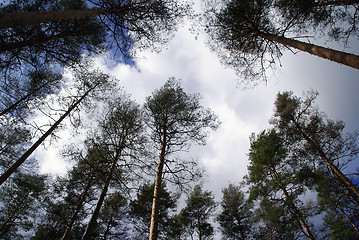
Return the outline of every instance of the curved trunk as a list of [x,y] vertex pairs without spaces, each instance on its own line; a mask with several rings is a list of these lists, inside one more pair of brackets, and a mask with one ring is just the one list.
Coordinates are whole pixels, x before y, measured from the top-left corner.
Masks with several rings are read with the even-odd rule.
[[150,231],[149,240],[157,240],[158,236],[158,218],[159,214],[160,198],[160,192],[162,179],[163,169],[165,159],[166,147],[166,129],[163,130],[162,139],[160,157],[157,169],[154,190],[152,208],[151,216]]
[[48,131],[43,134],[31,147],[31,148],[24,153],[20,159],[15,162],[6,172],[1,175],[0,180],[0,187],[22,164],[37,148],[60,124],[72,111],[74,109],[83,101],[90,92],[98,86],[99,85],[95,85],[95,86],[86,91],[84,95],[72,105],[70,107],[65,113],[65,114],[60,117],[51,127]]
[[33,25],[37,24],[63,20],[67,20],[77,18],[96,17],[102,15],[114,13],[120,13],[126,9],[126,7],[118,7],[111,9],[100,9],[96,8],[92,9],[84,9],[66,10],[58,11],[36,12],[25,12],[3,13],[0,16],[0,29],[9,28],[19,26]]
[[323,47],[308,43],[303,42],[296,40],[284,37],[271,34],[259,33],[262,37],[268,40],[279,43],[285,46],[297,49],[319,57],[354,68],[359,69],[359,56],[352,54]]

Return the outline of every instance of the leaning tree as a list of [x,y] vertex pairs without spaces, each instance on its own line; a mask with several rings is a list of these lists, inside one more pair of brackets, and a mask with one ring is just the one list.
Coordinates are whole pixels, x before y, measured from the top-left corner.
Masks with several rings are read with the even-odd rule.
[[235,0],[225,1],[207,0],[208,9],[205,15],[205,20],[204,27],[209,36],[209,44],[211,48],[219,57],[225,65],[235,68],[242,76],[252,84],[256,83],[255,79],[266,79],[266,71],[271,68],[274,68],[282,55],[283,49],[288,49],[292,51],[298,50],[354,68],[359,69],[359,56],[352,54],[323,47],[295,39],[302,36],[297,35],[298,32],[287,34],[291,28],[281,23],[275,7],[275,0]]

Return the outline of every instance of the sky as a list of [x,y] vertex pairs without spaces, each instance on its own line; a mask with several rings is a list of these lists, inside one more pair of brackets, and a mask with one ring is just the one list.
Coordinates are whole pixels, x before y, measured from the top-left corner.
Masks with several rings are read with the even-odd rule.
[[[274,76],[270,77],[269,81],[252,89],[245,89],[239,84],[240,78],[233,69],[225,68],[214,53],[213,54],[205,44],[205,36],[196,36],[190,32],[188,26],[183,26],[164,50],[160,54],[147,51],[139,54],[135,66],[120,64],[103,57],[97,58],[95,62],[103,71],[119,79],[126,92],[130,94],[134,100],[141,104],[156,89],[160,88],[170,76],[181,80],[181,84],[187,93],[199,93],[202,97],[200,104],[213,110],[218,116],[221,124],[218,130],[211,133],[205,147],[193,146],[187,156],[197,159],[206,171],[206,176],[205,188],[214,192],[218,197],[221,193],[221,189],[232,183],[238,183],[247,172],[249,141],[250,133],[257,133],[269,127],[268,120],[272,117],[276,93],[284,91],[293,91],[295,95],[299,96],[311,89],[317,90],[319,94],[317,101],[320,109],[327,114],[329,118],[336,120],[343,120],[346,124],[346,131],[350,132],[358,129],[359,109],[358,105],[359,95],[357,91],[359,87],[358,71],[305,53],[300,52],[295,55],[287,51],[281,60],[283,67],[278,67]],[[56,151],[50,148],[40,160],[40,169],[44,172],[64,172],[64,166],[60,164]]]
[[[293,91],[295,95],[299,96],[311,89],[319,92],[317,103],[321,111],[325,112],[330,119],[344,121],[346,125],[345,131],[351,132],[359,129],[359,93],[359,71],[348,67],[301,52],[294,54],[287,50],[281,59],[282,67],[278,66],[274,75],[270,77],[268,82],[251,89],[244,89],[239,85],[240,77],[236,75],[233,69],[225,68],[214,53],[205,45],[205,35],[193,35],[189,30],[189,26],[185,25],[179,29],[172,41],[159,53],[147,51],[138,54],[135,66],[124,65],[105,58],[97,58],[95,62],[103,71],[119,79],[126,92],[130,94],[134,100],[141,104],[156,89],[160,88],[170,76],[181,80],[182,86],[187,93],[199,93],[202,97],[200,104],[213,110],[218,116],[221,124],[217,131],[211,133],[206,146],[193,146],[187,156],[197,159],[206,172],[204,188],[214,192],[217,201],[220,200],[222,188],[226,187],[230,183],[239,183],[247,172],[249,141],[249,136],[270,127],[268,122],[273,113],[275,96],[278,92]],[[41,148],[36,155],[39,159],[41,172],[63,173],[66,169],[55,148]],[[359,46],[356,42],[355,47],[345,49],[348,52],[359,54]],[[331,47],[340,50],[344,50],[341,46],[332,43]],[[323,39],[317,41],[324,43]]]

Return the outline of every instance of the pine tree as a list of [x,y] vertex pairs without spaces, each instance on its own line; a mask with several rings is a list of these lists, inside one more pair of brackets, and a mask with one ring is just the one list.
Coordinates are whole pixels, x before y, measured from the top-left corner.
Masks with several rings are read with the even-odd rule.
[[221,231],[223,236],[227,239],[237,239],[244,240],[250,238],[253,226],[253,219],[251,219],[253,213],[251,210],[251,203],[246,200],[244,193],[239,187],[232,184],[228,184],[230,185],[222,190],[223,195],[222,200],[220,203],[222,209],[217,218],[218,223],[219,221]]
[[278,62],[284,49],[288,49],[292,51],[297,50],[301,51],[354,68],[359,69],[359,56],[349,53],[339,51],[296,40],[300,36],[296,35],[287,34],[288,30],[278,19],[278,15],[275,8],[274,0],[239,0],[223,1],[221,4],[208,0],[209,9],[206,14],[207,17],[205,25],[205,29],[209,35],[211,48],[221,59],[224,64],[234,68],[252,84],[256,83],[255,79],[262,79],[266,80],[266,71],[271,68],[275,68],[275,63]]
[[[159,151],[159,158],[154,189],[152,211],[151,217],[150,236],[151,240],[157,239],[158,235],[158,217],[160,205],[159,201],[160,197],[160,191],[165,168],[166,170],[177,178],[177,183],[181,184],[185,179],[185,174],[189,174],[190,179],[194,180],[193,175],[194,173],[185,167],[185,162],[179,162],[178,158],[173,161],[169,161],[169,155],[174,152],[181,151],[188,148],[192,142],[204,144],[208,134],[205,130],[209,128],[214,129],[218,128],[218,123],[214,114],[208,109],[204,109],[199,102],[199,96],[194,94],[192,95],[185,93],[179,82],[172,78],[167,81],[161,89],[155,91],[152,96],[148,97],[145,104],[146,124],[152,130],[151,135],[152,141],[156,144]],[[178,171],[171,166],[178,163]]]
[[216,209],[217,205],[214,199],[212,192],[208,191],[203,191],[201,185],[196,185],[191,193],[186,200],[186,204],[185,208],[181,210],[182,220],[186,228],[186,234],[193,238],[194,235],[198,236],[198,239],[201,240],[210,238],[214,233],[214,229],[212,225],[209,221],[211,217]]

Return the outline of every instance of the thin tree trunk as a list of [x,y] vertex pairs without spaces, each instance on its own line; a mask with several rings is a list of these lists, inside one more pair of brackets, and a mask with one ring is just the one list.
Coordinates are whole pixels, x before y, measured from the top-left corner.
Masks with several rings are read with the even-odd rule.
[[[359,189],[341,172],[327,157],[320,147],[306,134],[304,133],[302,129],[299,125],[295,120],[293,117],[291,120],[294,124],[297,129],[301,134],[305,140],[309,143],[312,149],[317,152],[317,153],[320,157],[327,165],[331,170],[335,176],[336,176],[340,183],[343,183],[343,186],[348,192],[355,204],[359,207],[359,200],[358,202],[359,194]],[[356,195],[357,196],[352,196],[351,191]]]
[[83,101],[90,92],[98,86],[98,84],[86,91],[84,95],[72,105],[70,107],[66,112],[66,113],[59,118],[51,127],[46,133],[42,135],[42,137],[35,142],[30,149],[25,152],[20,159],[15,162],[6,172],[1,175],[0,180],[0,186],[17,170],[19,166],[21,166],[24,162],[37,148],[58,126],[72,111],[74,109]]
[[[344,210],[340,205],[339,203],[340,199],[340,197],[336,202],[336,206],[345,217],[347,220],[355,230],[355,231],[359,233],[359,229],[358,228],[355,224],[352,218],[346,214]],[[334,197],[330,197],[333,199],[332,200],[336,201],[333,198]]]
[[268,40],[279,43],[288,47],[291,47],[308,53],[322,58],[354,68],[359,69],[359,56],[357,55],[335,50],[328,48],[322,47],[315,45],[288,38],[271,34],[259,33],[262,37]]
[[202,240],[202,229],[200,217],[199,209],[197,209],[197,217],[198,227],[197,225],[198,229],[198,232],[199,240]]
[[39,87],[37,88],[33,91],[27,94],[21,98],[13,104],[7,108],[2,111],[1,110],[0,116],[2,116],[12,111],[17,108],[20,104],[20,103],[24,101],[32,95],[36,93],[42,89],[44,87],[53,82],[51,81],[45,83]]
[[[1,226],[0,229],[0,233],[4,232],[3,231],[7,226],[10,222],[14,222],[14,219],[13,219],[18,212],[23,206],[22,206],[25,201],[28,200],[28,196],[26,196],[22,198],[20,202],[12,212],[10,215],[4,222]],[[30,195],[30,193],[27,193],[27,195]]]
[[163,168],[165,159],[166,147],[166,129],[163,130],[162,139],[160,157],[157,169],[154,190],[152,208],[151,216],[150,231],[149,240],[157,240],[158,236],[158,218],[159,214],[160,198],[160,193],[162,178]]
[[[121,154],[122,148],[121,148],[116,155],[111,165],[110,171],[107,176],[105,182],[104,186],[102,190],[93,213],[84,233],[81,239],[82,240],[87,240],[91,239],[91,235],[96,225],[97,219],[101,208],[108,191],[109,185],[112,179],[114,172],[116,168],[116,165]],[[121,147],[124,143],[124,139],[121,144]]]
[[58,11],[36,12],[25,12],[3,13],[0,16],[0,29],[9,28],[19,26],[35,25],[35,24],[51,22],[56,21],[67,20],[77,18],[95,17],[108,14],[125,12],[128,7],[119,7],[111,9],[100,9],[96,8],[92,9],[84,9],[68,10]]
[[87,193],[92,185],[93,176],[92,175],[89,181],[81,195],[77,203],[76,209],[70,221],[67,226],[65,231],[61,239],[61,240],[65,240],[67,239],[69,235],[73,225],[83,205],[83,203],[85,199]]
[[[299,223],[302,230],[307,237],[312,240],[315,240],[315,238],[311,231],[310,230],[306,222],[303,218],[302,215],[297,207],[293,202],[294,201],[290,201],[289,205],[290,209],[292,209],[293,212],[296,217],[296,219]],[[289,193],[288,192],[286,188],[282,185],[281,180],[274,166],[271,166],[271,170],[275,176],[278,180],[276,181],[282,190],[286,198],[286,200],[290,199]]]

